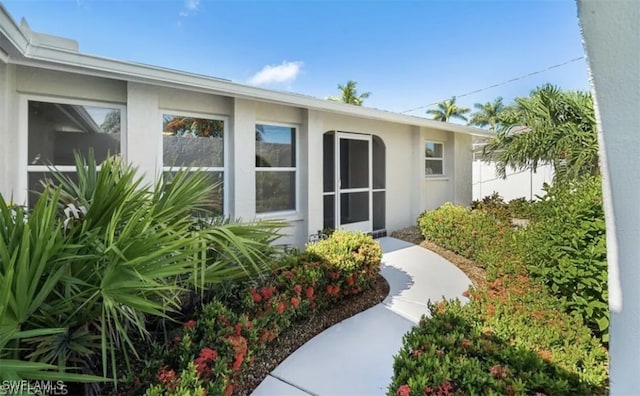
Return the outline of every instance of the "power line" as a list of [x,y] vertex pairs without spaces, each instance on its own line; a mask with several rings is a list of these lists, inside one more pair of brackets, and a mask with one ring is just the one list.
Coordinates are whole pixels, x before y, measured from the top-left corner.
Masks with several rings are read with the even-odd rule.
[[[555,68],[558,68],[577,61],[581,60],[585,58],[585,56],[581,56],[576,58],[536,71],[514,78],[479,89],[462,94],[453,96],[457,98],[468,96],[491,89],[533,76],[539,74],[546,72]],[[439,103],[440,102],[434,102],[429,104],[403,111],[400,113],[407,113],[426,108]]]

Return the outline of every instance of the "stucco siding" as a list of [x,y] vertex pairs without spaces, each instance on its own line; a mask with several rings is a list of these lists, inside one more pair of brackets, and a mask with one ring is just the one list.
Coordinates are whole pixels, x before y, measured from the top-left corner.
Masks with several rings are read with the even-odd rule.
[[299,125],[303,122],[304,114],[303,110],[295,107],[262,102],[256,102],[255,113],[255,117],[258,122],[265,122],[291,124]]
[[412,158],[415,147],[413,143],[413,128],[408,125],[399,124],[342,116],[326,113],[321,113],[323,129],[322,133],[334,130],[344,132],[376,135],[384,142],[386,151],[386,197],[385,201],[386,223],[386,229],[390,231],[409,226],[414,224],[415,220],[412,208],[412,194],[419,194],[419,185],[416,184],[414,174],[414,164],[407,158]]
[[[421,170],[421,203],[420,212],[437,208],[446,202],[455,202],[456,165],[455,156],[457,155],[455,141],[455,133],[423,128],[422,127],[421,138],[419,143],[420,157],[419,166]],[[444,174],[440,176],[429,176],[425,175],[425,150],[424,145],[426,141],[440,143],[444,145],[443,150]],[[469,168],[469,173],[471,172],[471,168]]]
[[473,155],[472,150],[472,137],[469,135],[455,134],[451,134],[454,138],[454,151],[453,155],[454,163],[454,203],[461,205],[470,205],[472,198],[472,159]]
[[202,113],[206,115],[230,116],[233,111],[233,98],[222,96],[184,90],[163,87],[158,90],[159,97],[158,102],[160,109],[172,112],[177,112]]
[[[456,162],[454,158],[460,148],[471,141],[467,138],[456,140],[455,134],[411,125],[272,103],[141,83],[116,80],[0,63],[0,136],[7,144],[0,147],[0,192],[7,197],[15,190],[14,198],[26,200],[28,151],[28,99],[43,100],[122,105],[122,156],[140,170],[148,183],[153,183],[162,172],[163,158],[162,113],[221,116],[226,124],[224,143],[210,141],[198,148],[199,152],[224,152],[225,178],[225,213],[234,218],[246,221],[261,219],[283,220],[288,224],[283,231],[286,235],[280,242],[303,248],[310,235],[323,229],[323,136],[325,132],[336,131],[377,136],[385,145],[385,228],[390,231],[415,224],[416,216],[426,208],[436,207],[445,201],[464,200],[466,189],[454,190],[455,180],[469,180],[470,191],[471,166],[466,176],[465,157]],[[296,158],[296,210],[280,213],[256,214],[255,126],[257,122],[290,125],[297,127]],[[424,175],[424,140],[433,140],[445,143],[445,177],[427,180]],[[266,156],[275,161],[275,152],[282,149],[273,143],[262,143],[275,147]],[[174,150],[185,151],[184,145],[175,145]],[[64,138],[74,139],[73,134],[59,134]],[[38,145],[38,139],[32,139],[31,144]],[[51,151],[50,158],[57,154]]]
[[85,100],[100,101],[116,103],[126,103],[127,99],[127,85],[124,81],[81,75],[67,73],[58,71],[48,70],[24,66],[18,66],[16,69],[16,90],[21,94],[41,95]]

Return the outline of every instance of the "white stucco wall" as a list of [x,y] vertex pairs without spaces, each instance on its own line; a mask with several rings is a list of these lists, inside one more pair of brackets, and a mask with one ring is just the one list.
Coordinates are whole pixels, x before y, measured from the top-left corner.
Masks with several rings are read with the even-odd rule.
[[[314,135],[321,135],[317,148],[321,159],[322,147],[322,133],[335,130],[342,132],[369,134],[375,135],[382,139],[386,148],[386,229],[390,231],[409,226],[414,224],[416,219],[411,209],[415,196],[421,193],[419,180],[415,180],[415,164],[410,160],[414,155],[414,151],[422,149],[413,145],[413,127],[406,125],[389,123],[319,112],[318,119],[322,121],[315,124],[320,130],[310,131]],[[320,166],[320,175],[317,192],[322,198],[322,166]],[[319,212],[311,211],[310,216],[319,216],[322,225],[322,206],[320,201]],[[318,161],[319,166],[323,161]],[[319,221],[315,219],[314,224]]]
[[[446,202],[455,202],[455,162],[454,158],[455,154],[455,141],[453,133],[442,131],[422,128],[421,137],[418,147],[419,155],[418,167],[420,168],[421,200],[420,212],[437,208]],[[440,143],[444,143],[444,175],[440,176],[425,176],[425,163],[424,146],[427,141]]]
[[[470,152],[471,137],[398,123],[373,120],[365,117],[351,116],[278,104],[137,82],[130,82],[0,63],[0,136],[6,144],[0,146],[0,192],[5,196],[12,196],[22,203],[26,198],[26,176],[28,141],[27,120],[29,100],[80,102],[84,103],[122,106],[122,155],[142,172],[147,183],[153,183],[162,170],[162,114],[166,112],[217,116],[226,120],[227,134],[225,138],[225,202],[227,215],[240,220],[273,219],[286,221],[289,225],[283,232],[288,235],[279,242],[303,247],[310,235],[323,229],[323,197],[322,193],[323,167],[323,135],[327,130],[376,135],[386,146],[386,230],[391,231],[415,224],[416,217],[425,209],[436,207],[447,201],[466,203],[470,202],[471,176],[470,158],[464,153]],[[257,122],[296,126],[298,132],[296,145],[297,155],[297,211],[271,214],[256,214],[255,139],[255,126]],[[426,179],[424,175],[424,143],[427,139],[445,143],[445,177]],[[469,185],[455,186],[457,182]]]
[[486,163],[480,160],[477,160],[472,162],[472,169],[473,191],[472,196],[473,200],[479,200],[496,192],[507,201],[523,197],[529,200],[533,199],[544,194],[542,188],[545,183],[551,184],[553,179],[553,169],[551,165],[540,166],[535,173],[528,170],[520,171],[507,170],[507,176],[505,180],[496,174],[495,167],[496,163]]
[[638,152],[640,146],[640,1],[612,1],[578,0],[578,8],[596,106],[603,177],[603,190],[607,223],[607,243],[609,270],[609,302],[611,314],[610,335],[610,394],[615,395],[636,395],[640,390],[640,266],[638,262],[640,255],[640,158]]

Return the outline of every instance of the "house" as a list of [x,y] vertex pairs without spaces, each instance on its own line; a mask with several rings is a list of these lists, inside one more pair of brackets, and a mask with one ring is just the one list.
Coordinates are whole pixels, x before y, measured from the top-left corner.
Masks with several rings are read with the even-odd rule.
[[118,154],[141,170],[149,183],[163,172],[190,165],[208,172],[218,187],[211,198],[213,210],[236,219],[280,219],[288,222],[286,243],[302,247],[310,235],[326,228],[340,228],[382,233],[413,225],[418,214],[448,201],[467,205],[471,200],[472,135],[486,136],[487,132],[474,128],[239,84],[231,81],[89,55],[79,51],[77,42],[32,31],[24,20],[19,26],[0,4],[0,193],[18,203],[33,201],[28,191],[35,189],[51,163],[64,172],[73,172],[72,154],[74,150],[84,153],[93,148],[99,161],[109,153]]

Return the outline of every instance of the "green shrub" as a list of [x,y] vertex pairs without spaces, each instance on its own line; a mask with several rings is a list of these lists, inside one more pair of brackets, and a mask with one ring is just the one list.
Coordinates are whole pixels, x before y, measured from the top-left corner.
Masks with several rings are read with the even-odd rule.
[[511,216],[509,210],[509,206],[504,200],[497,192],[494,192],[490,195],[486,196],[480,200],[473,200],[470,206],[472,210],[481,210],[489,214],[502,221],[509,221]]
[[447,301],[429,305],[433,317],[424,319],[403,338],[403,347],[395,358],[393,380],[389,387],[388,395],[466,395],[470,394],[521,395],[545,394],[550,395],[590,395],[603,393],[607,383],[607,353],[578,318],[557,311],[557,301],[545,297],[545,292],[521,279],[513,279],[523,287],[491,289],[487,292],[471,293],[471,303],[463,306],[457,301]]
[[534,216],[535,210],[536,205],[537,207],[537,202],[533,201],[530,201],[523,197],[512,200],[508,202],[508,210],[512,218],[530,219]]
[[523,259],[531,274],[545,283],[554,294],[566,299],[569,309],[580,314],[586,322],[604,341],[608,341],[609,312],[607,302],[607,271],[605,226],[600,179],[595,177],[582,180],[574,183],[560,184],[548,188],[536,211],[537,221],[529,227],[523,240]]
[[342,290],[356,292],[364,288],[370,287],[379,273],[382,254],[379,244],[373,240],[371,236],[363,233],[336,231],[327,238],[318,242],[309,244],[306,251],[310,256],[323,262],[323,269],[329,271],[329,277],[336,280],[335,286]]
[[[470,299],[468,304],[462,305],[457,301],[446,301],[430,305],[431,317],[422,319],[419,325],[404,337],[402,350],[395,358],[393,380],[388,390],[388,395],[539,394],[568,395],[581,394],[586,395],[607,393],[607,352],[598,339],[594,337],[580,315],[567,314],[565,300],[553,294],[549,288],[530,274],[530,267],[521,261],[523,241],[533,241],[529,235],[530,230],[510,230],[504,223],[480,210],[472,211],[448,204],[437,210],[423,214],[418,221],[425,235],[434,235],[435,242],[444,246],[460,246],[460,241],[469,237],[468,228],[472,223],[481,242],[462,254],[486,264],[488,282],[486,287],[464,293]],[[551,198],[535,209],[536,213],[555,213],[558,198]]]
[[507,223],[499,222],[482,210],[471,210],[467,208],[446,203],[436,210],[424,212],[418,219],[418,226],[426,239],[438,245],[453,251],[473,260],[479,260],[479,255],[495,243],[496,238],[502,238],[502,235],[510,231]]

